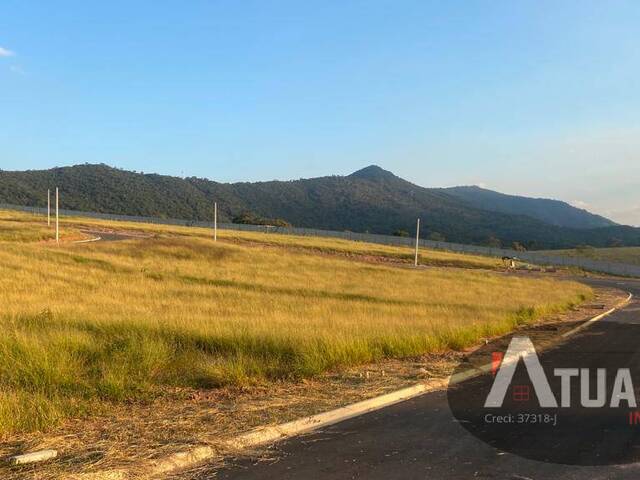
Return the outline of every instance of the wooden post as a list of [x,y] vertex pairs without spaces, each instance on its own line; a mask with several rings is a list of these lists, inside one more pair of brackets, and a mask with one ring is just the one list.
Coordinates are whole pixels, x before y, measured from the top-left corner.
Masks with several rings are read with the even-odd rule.
[[49,228],[51,224],[50,218],[51,208],[51,200],[50,189],[48,189],[47,192],[47,224]]
[[56,196],[55,200],[56,216],[56,243],[59,244],[59,190],[57,186],[56,188]]
[[419,243],[419,236],[420,224],[420,220],[418,217],[417,221],[416,236],[415,251],[415,255],[414,266],[417,267],[418,265]]
[[217,242],[217,202],[214,202],[214,242]]

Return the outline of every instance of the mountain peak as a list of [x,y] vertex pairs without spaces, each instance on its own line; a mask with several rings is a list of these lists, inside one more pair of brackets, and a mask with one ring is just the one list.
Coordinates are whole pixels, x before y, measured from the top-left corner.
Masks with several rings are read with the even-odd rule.
[[473,186],[445,189],[431,189],[420,187],[374,165],[362,169],[348,176],[333,176],[291,181],[277,181],[257,183],[219,183],[201,179],[190,179],[132,172],[99,165],[82,165],[46,171],[9,172],[0,170],[0,203],[39,206],[46,204],[46,189],[58,185],[64,188],[64,206],[69,209],[139,216],[156,216],[210,221],[214,201],[219,202],[219,219],[228,221],[248,213],[258,220],[281,219],[296,226],[322,229],[387,234],[402,230],[410,231],[417,218],[429,219],[421,223],[423,235],[440,234],[450,241],[461,243],[487,243],[497,238],[506,246],[516,241],[530,248],[571,248],[577,245],[610,246],[615,245],[640,246],[640,229],[616,226],[613,222],[558,201],[507,195]]
[[383,169],[376,165],[371,165],[354,172],[347,177],[374,181],[378,181],[388,179],[395,179],[397,178],[393,173]]

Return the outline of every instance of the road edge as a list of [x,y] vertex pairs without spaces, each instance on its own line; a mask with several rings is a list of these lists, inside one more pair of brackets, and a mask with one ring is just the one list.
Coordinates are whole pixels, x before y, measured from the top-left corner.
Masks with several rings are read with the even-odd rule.
[[[489,363],[451,376],[447,378],[423,382],[389,393],[342,407],[273,426],[258,427],[225,442],[225,446],[235,451],[277,442],[306,433],[397,404],[428,393],[445,389],[450,385],[460,383],[490,371],[493,366]],[[172,473],[204,462],[225,457],[213,446],[198,446],[186,451],[172,454],[162,459],[152,461],[148,467],[146,477],[155,477]],[[635,296],[627,291],[629,296],[613,308],[586,321],[577,327],[559,336],[557,342],[553,342],[551,346],[555,345],[628,305]],[[126,470],[111,470],[107,471],[72,475],[67,478],[73,480],[117,480],[129,478]]]

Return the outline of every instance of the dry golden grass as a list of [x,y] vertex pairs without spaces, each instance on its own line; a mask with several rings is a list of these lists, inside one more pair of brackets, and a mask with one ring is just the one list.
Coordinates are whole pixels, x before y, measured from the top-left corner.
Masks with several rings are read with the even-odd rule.
[[[160,235],[154,238],[84,244],[26,242],[15,236],[0,241],[0,328],[0,433],[48,428],[63,419],[109,408],[110,404],[162,395],[165,388],[179,386],[204,388],[312,376],[328,370],[380,360],[465,348],[483,338],[506,332],[544,314],[560,311],[592,295],[590,288],[576,283],[512,277],[481,270],[438,269],[412,270],[352,261],[305,251],[211,241],[210,232],[170,227],[149,227]],[[24,222],[26,230],[39,228],[19,214],[4,214],[0,219],[0,230],[16,221]],[[318,239],[278,239],[298,245],[309,241],[311,251],[318,245]],[[334,247],[348,251],[349,245],[341,243]],[[354,252],[369,246],[352,244]]]
[[[372,243],[330,238],[277,234],[277,233],[248,232],[227,230],[219,230],[218,238],[222,241],[248,245],[258,244],[265,246],[325,254],[332,254],[354,258],[362,258],[392,262],[414,263],[414,249],[409,247],[391,246]],[[209,239],[213,236],[212,229],[118,221],[109,221],[80,217],[64,218],[65,225],[73,227],[85,227],[103,229],[125,229],[129,231],[140,231],[145,233],[166,234]],[[421,249],[419,257],[420,265],[468,268],[504,269],[504,265],[500,259],[470,254],[460,254],[437,250]]]
[[43,223],[41,218],[33,215],[14,212],[0,211],[0,241],[21,242],[42,241],[55,239],[55,231],[46,227],[46,218]]

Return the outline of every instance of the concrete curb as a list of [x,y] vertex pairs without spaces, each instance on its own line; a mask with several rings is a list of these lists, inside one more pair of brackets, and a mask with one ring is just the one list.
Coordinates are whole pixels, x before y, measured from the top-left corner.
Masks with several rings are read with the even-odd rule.
[[619,309],[629,304],[633,298],[633,294],[629,292],[628,298],[620,303],[615,307],[604,313],[595,317],[567,332],[561,335],[561,338],[566,338],[574,334],[583,329],[588,327],[594,323],[610,315]]
[[[279,441],[337,423],[411,399],[429,392],[445,389],[450,385],[457,384],[491,371],[492,366],[490,363],[453,375],[449,378],[420,383],[394,392],[336,409],[278,425],[257,428],[226,442],[226,446],[237,451],[251,447],[255,447]],[[214,447],[200,446],[184,452],[180,452],[150,463],[147,475],[153,477],[174,472],[178,470],[190,467],[202,462],[222,457]],[[631,302],[633,295],[629,292],[629,297],[612,309],[589,320],[560,336],[551,346],[556,344],[581,330],[610,315]],[[127,478],[126,473],[120,469],[90,474],[81,474],[67,477],[73,480],[118,480]]]
[[[544,351],[559,344],[565,339],[590,326],[594,323],[610,315],[619,309],[624,307],[630,303],[634,295],[628,292],[628,298],[624,300],[610,310],[590,319],[574,328],[562,334],[554,341],[541,350],[537,351]],[[457,384],[486,373],[490,372],[493,366],[490,362],[479,367],[473,367],[468,370],[452,375],[449,381],[449,385]]]
[[307,433],[319,428],[332,425],[370,412],[402,402],[429,392],[445,388],[448,384],[448,379],[441,379],[418,384],[377,397],[319,414],[275,426],[254,430],[233,439],[232,444],[240,449],[272,442],[296,435]]
[[49,460],[57,457],[58,453],[56,450],[50,449],[46,449],[48,450],[43,450],[20,455],[16,455],[9,457],[8,462],[13,465],[22,465],[30,463],[35,463]]
[[[274,442],[305,433],[341,422],[421,395],[428,392],[439,390],[446,387],[448,383],[448,379],[441,379],[430,382],[417,384],[394,392],[329,411],[274,426],[260,427],[238,436],[225,443],[231,449],[237,451]],[[187,452],[180,452],[160,461],[154,462],[150,475],[155,476],[190,466],[205,460],[209,460],[219,456],[214,447],[197,447]]]
[[94,242],[102,240],[102,238],[98,236],[98,237],[82,240],[71,242],[74,244],[78,244]]

